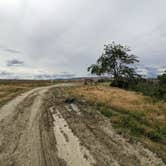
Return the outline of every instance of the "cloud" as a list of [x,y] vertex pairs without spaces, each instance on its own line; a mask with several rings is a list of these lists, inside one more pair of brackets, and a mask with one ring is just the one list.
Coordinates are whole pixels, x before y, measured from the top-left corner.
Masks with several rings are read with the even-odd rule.
[[0,74],[0,76],[4,77],[5,76],[9,77],[10,75],[11,77],[12,73],[5,71],[1,71]]
[[[27,0],[23,1],[19,0],[0,0],[0,43],[3,43],[6,47],[1,47],[0,49],[3,54],[1,58],[0,66],[6,65],[6,56],[10,56],[14,59],[20,59],[33,70],[35,68],[46,69],[51,75],[55,73],[60,75],[64,72],[73,73],[77,76],[87,76],[87,68],[90,64],[94,63],[101,53],[103,48],[103,45],[109,41],[113,41],[124,44],[129,45],[134,54],[140,57],[141,63],[147,66],[151,64],[156,65],[162,68],[166,61],[166,49],[165,45],[166,41],[166,9],[165,11],[166,1],[162,0],[153,0],[149,1],[141,0],[140,1],[126,0],[123,3],[122,0],[97,0],[93,1],[85,0],[49,0],[45,1],[37,0]],[[19,66],[24,65],[19,63],[14,66]]]
[[8,60],[7,62],[7,66],[11,67],[12,66],[23,66],[24,64],[24,62],[16,59],[11,59],[13,60]]
[[21,51],[14,49],[3,46],[0,46],[0,50],[4,52],[6,52],[14,54],[20,54],[21,52]]
[[6,48],[3,50],[10,53],[13,53],[18,54],[22,52],[19,51],[14,49]]
[[76,77],[76,75],[75,74],[66,72],[58,74],[48,72],[48,71],[38,68],[34,68],[25,66],[20,66],[19,68],[15,66],[11,67],[13,68],[4,68],[6,67],[2,68],[1,66],[0,71],[0,79],[40,79],[44,80],[59,79],[63,79]]
[[158,76],[159,75],[163,74],[164,72],[165,70],[166,72],[166,66],[162,65],[164,66],[156,65],[139,65],[138,70],[137,68],[137,72],[143,76],[150,78],[154,78]]
[[66,79],[73,78],[77,75],[68,73],[63,73],[61,74],[44,74],[36,75],[35,78],[38,79],[43,79],[41,80],[46,79]]
[[166,66],[165,68],[159,68],[158,71],[158,75],[159,75],[163,74],[166,70]]
[[139,74],[144,77],[145,76],[149,75],[148,74],[148,70],[144,68],[138,68],[137,70],[138,74]]

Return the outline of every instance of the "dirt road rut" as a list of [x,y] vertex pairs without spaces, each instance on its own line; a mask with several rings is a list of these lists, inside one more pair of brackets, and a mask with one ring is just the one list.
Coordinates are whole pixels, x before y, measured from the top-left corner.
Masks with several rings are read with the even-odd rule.
[[[44,165],[52,166],[65,165],[65,161],[64,161],[57,157],[56,142],[52,130],[53,129],[51,121],[51,116],[49,119],[47,114],[45,112],[45,102],[46,94],[49,89],[54,86],[44,87],[34,89],[19,96],[0,109],[0,166],[46,166]],[[55,85],[54,87],[63,86],[70,86],[70,84],[63,84],[59,85]]]
[[[95,124],[89,125],[88,120],[82,110],[79,110],[79,106],[73,104],[69,105],[62,104],[58,105],[56,99],[49,98],[50,93],[50,89],[69,86],[76,86],[73,84],[60,84],[52,86],[36,88],[19,96],[0,109],[0,166],[76,166],[107,165],[123,165],[123,161],[129,165],[133,165],[134,160],[141,165],[164,165],[161,159],[157,158],[155,154],[146,149],[134,146],[132,144],[128,143],[111,129],[104,125],[96,128]],[[119,163],[118,158],[123,152],[129,160],[128,163],[122,156]],[[102,140],[101,134],[107,138],[107,144],[103,138]],[[124,153],[131,154],[132,159]],[[117,157],[113,153],[114,150]],[[113,150],[111,152],[111,145]],[[119,154],[116,152],[119,151]]]

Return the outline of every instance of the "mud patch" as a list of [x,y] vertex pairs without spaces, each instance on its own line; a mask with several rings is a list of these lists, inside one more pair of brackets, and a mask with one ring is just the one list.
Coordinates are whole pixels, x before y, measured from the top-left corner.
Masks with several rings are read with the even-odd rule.
[[[80,141],[79,140],[73,133],[69,127],[67,123],[60,113],[58,109],[57,108],[54,112],[52,107],[50,110],[53,114],[54,124],[54,132],[57,144],[58,154],[59,158],[60,158],[64,159],[69,166],[90,166],[95,164],[95,162],[93,158],[85,147],[80,145]],[[65,132],[65,136],[64,134]]]
[[69,105],[65,105],[66,110],[70,112],[73,112],[79,115],[81,115],[81,112],[79,108],[76,104],[72,103]]
[[[81,146],[86,147],[96,162],[95,166],[136,166],[165,166],[161,159],[157,157],[154,153],[144,147],[136,141],[130,141],[129,137],[124,137],[113,129],[109,119],[103,116],[96,108],[85,102],[82,102],[82,100],[77,100],[77,102],[73,102],[65,103],[65,99],[71,98],[67,90],[61,89],[62,90],[61,94],[63,94],[61,98],[56,98],[56,88],[54,92],[55,97],[54,98],[53,107],[58,108],[58,112],[55,112],[56,116],[64,119],[66,125],[71,130],[75,137],[79,139]],[[79,109],[81,116],[80,116],[71,105],[72,104],[76,105]],[[89,156],[85,154],[83,157],[86,159]],[[63,158],[64,153],[68,153],[66,152],[61,153]],[[69,137],[69,144],[71,139]],[[57,123],[54,124],[58,127]],[[62,158],[65,160],[67,159]],[[76,164],[79,165],[81,164]]]

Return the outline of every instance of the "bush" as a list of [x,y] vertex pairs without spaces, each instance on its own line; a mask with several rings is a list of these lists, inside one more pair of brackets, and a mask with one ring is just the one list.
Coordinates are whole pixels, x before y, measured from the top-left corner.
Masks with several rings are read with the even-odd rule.
[[147,96],[150,96],[154,98],[159,100],[163,100],[166,101],[166,84],[160,83],[160,81],[156,80],[158,79],[152,81],[147,79],[137,79],[133,80],[123,80],[113,81],[111,84],[111,86],[113,86],[121,88],[135,91],[140,92]]
[[143,134],[144,134],[144,128],[137,122],[135,118],[132,117],[134,116],[129,116],[131,115],[124,117],[121,118],[121,122],[120,126],[123,128],[129,129],[129,130],[132,135],[139,136]]
[[109,118],[113,116],[111,115],[113,115],[111,111],[107,110],[102,110],[101,113],[105,116]]
[[158,79],[160,84],[166,84],[166,70],[165,73],[159,76],[158,75]]
[[148,133],[147,132],[147,137],[156,142],[157,142],[161,141],[162,137],[161,133],[157,131],[152,131]]
[[136,91],[141,92],[145,95],[150,96],[157,99],[166,101],[166,71],[163,75],[159,76],[158,75],[158,79],[152,79],[154,80],[146,79],[139,79],[135,82],[129,84],[128,88],[129,90],[133,90]]
[[123,80],[117,80],[115,81],[116,80],[112,81],[111,86],[122,88],[127,89],[129,85],[129,81]]

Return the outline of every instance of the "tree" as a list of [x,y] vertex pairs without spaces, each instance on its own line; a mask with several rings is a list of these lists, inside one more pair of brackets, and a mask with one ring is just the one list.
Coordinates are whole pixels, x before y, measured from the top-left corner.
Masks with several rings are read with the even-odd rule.
[[119,86],[121,86],[118,84],[121,84],[125,82],[128,82],[136,78],[141,77],[136,73],[135,69],[134,64],[138,62],[140,62],[139,61],[135,55],[129,54],[130,50],[128,47],[117,44],[113,42],[114,43],[110,44],[104,45],[104,50],[102,54],[97,61],[97,63],[96,64],[92,64],[88,69],[91,73],[92,74],[100,75],[105,74],[110,74],[113,76],[114,80],[113,84]]
[[158,76],[159,83],[162,84],[166,84],[166,70],[163,74]]
[[93,74],[100,76],[102,74],[102,70],[100,66],[95,64],[92,64],[89,68],[88,66],[88,71],[92,72],[90,73]]

